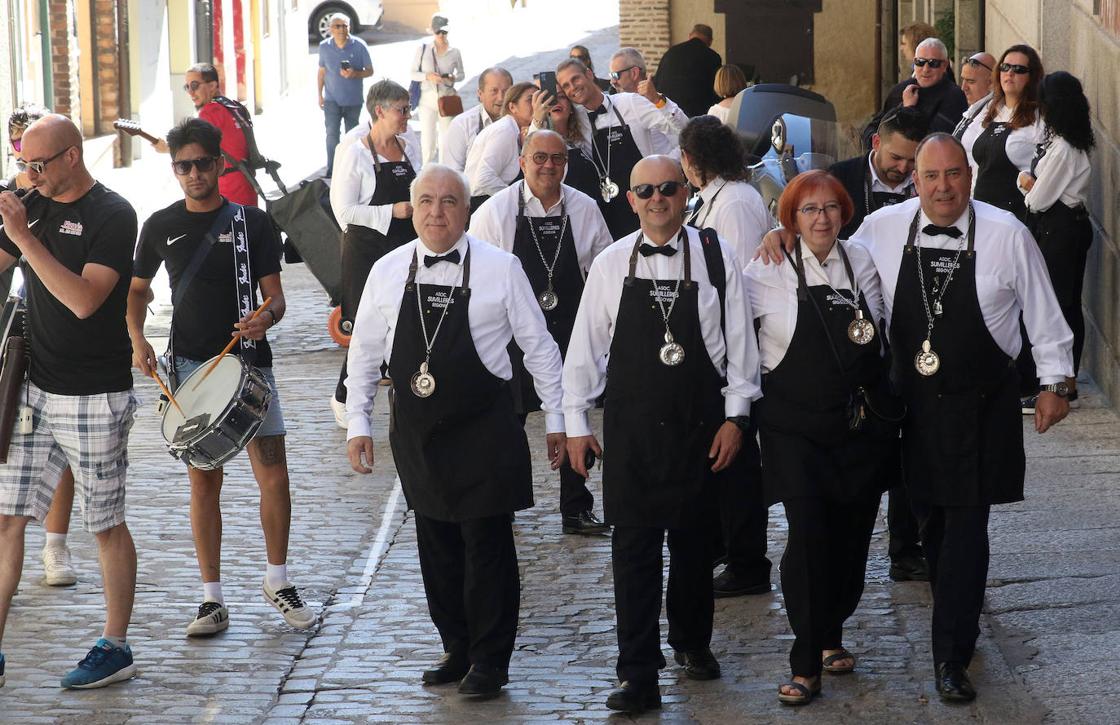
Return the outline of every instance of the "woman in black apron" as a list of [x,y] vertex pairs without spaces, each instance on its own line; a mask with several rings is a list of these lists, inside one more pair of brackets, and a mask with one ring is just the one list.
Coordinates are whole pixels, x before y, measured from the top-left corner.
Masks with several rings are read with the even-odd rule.
[[[1088,251],[1093,239],[1093,233],[1087,209],[1089,182],[1091,171],[1089,155],[1094,143],[1089,107],[1080,82],[1068,73],[1061,71],[1046,75],[1040,90],[1041,114],[1046,126],[1046,138],[1039,147],[1030,172],[1020,175],[1020,187],[1025,193],[1027,223],[1041,249],[1064,317],[1074,334],[1073,355],[1075,377],[1078,371],[1085,335],[1085,325],[1081,304],[1082,290]],[[1020,374],[1037,383],[1033,357],[1025,345],[1026,355],[1020,355]],[[1067,379],[1070,404],[1077,400],[1076,377]]]
[[1036,147],[1042,140],[1042,126],[1038,112],[1038,87],[1043,73],[1041,61],[1034,49],[1026,45],[1015,45],[1005,51],[997,68],[999,82],[993,85],[993,96],[981,123],[983,129],[972,144],[971,155],[977,167],[973,197],[1011,212],[1021,220],[1025,220],[1025,208],[1022,195],[1017,188],[1017,178],[1020,172],[1028,170]]
[[[370,95],[376,118],[368,135],[352,148],[341,162],[343,168],[336,169],[335,184],[343,183],[332,197],[332,205],[338,207],[354,206],[387,207],[392,217],[385,233],[353,222],[348,223],[342,240],[341,265],[344,276],[342,287],[342,319],[352,324],[371,268],[375,262],[387,253],[416,237],[412,222],[409,189],[419,167],[413,160],[416,156],[416,148],[412,147],[413,159],[406,150],[406,142],[401,135],[407,131],[407,123],[410,115],[407,90],[392,81],[381,81],[371,88]],[[346,400],[346,365],[344,361],[335,393],[335,402],[344,404]],[[374,187],[368,202],[359,198],[365,188]]]
[[[856,659],[842,644],[843,624],[854,611],[862,594],[868,548],[881,494],[892,479],[886,474],[902,411],[888,391],[883,335],[877,324],[883,313],[877,275],[867,252],[836,241],[840,230],[852,213],[852,201],[838,180],[819,169],[798,176],[781,195],[779,212],[783,225],[801,234],[788,265],[750,264],[746,273],[762,351],[762,398],[754,408],[761,438],[763,485],[767,503],[783,502],[790,529],[781,567],[782,591],[795,640],[790,653],[792,680],[779,688],[779,701],[794,705],[808,704],[820,691],[822,670],[839,674],[853,671]],[[796,307],[796,322],[790,330],[790,306]]]

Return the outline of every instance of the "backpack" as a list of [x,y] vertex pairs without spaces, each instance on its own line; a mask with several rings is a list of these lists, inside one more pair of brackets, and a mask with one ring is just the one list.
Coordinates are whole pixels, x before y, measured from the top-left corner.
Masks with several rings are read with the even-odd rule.
[[282,193],[287,193],[286,189],[278,176],[277,171],[280,166],[278,162],[269,159],[261,153],[256,143],[251,114],[245,106],[237,101],[221,95],[216,95],[213,100],[218,103],[231,113],[241,129],[245,137],[247,148],[247,158],[242,161],[236,160],[224,151],[222,153],[228,163],[239,170],[247,179],[258,195],[264,198],[264,194],[255,178],[255,170],[264,169],[273,179]]

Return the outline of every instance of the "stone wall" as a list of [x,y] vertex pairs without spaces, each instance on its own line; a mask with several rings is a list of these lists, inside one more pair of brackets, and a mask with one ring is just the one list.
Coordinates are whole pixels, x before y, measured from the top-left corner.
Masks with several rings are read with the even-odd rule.
[[634,47],[640,50],[646,59],[648,72],[652,75],[656,70],[659,59],[672,43],[685,39],[684,37],[677,39],[673,38],[671,32],[671,21],[670,0],[619,0],[619,35],[620,47]]
[[70,52],[70,34],[68,4],[67,0],[50,0],[48,5],[49,17],[53,99],[49,101],[50,108],[57,113],[69,116],[74,108],[72,96]]

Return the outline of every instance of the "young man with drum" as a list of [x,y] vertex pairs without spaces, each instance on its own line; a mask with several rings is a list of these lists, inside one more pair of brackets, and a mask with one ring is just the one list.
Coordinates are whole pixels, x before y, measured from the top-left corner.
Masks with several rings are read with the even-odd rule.
[[[250,461],[261,492],[261,519],[267,555],[263,594],[292,627],[308,628],[316,619],[288,579],[286,565],[291,509],[282,412],[272,372],[272,356],[265,332],[284,316],[285,304],[280,278],[280,243],[265,212],[229,202],[219,193],[218,180],[221,173],[221,131],[202,119],[186,119],[167,135],[174,171],[186,198],[151,215],[141,230],[128,299],[128,330],[132,340],[133,364],[148,376],[156,367],[156,355],[143,333],[150,282],[164,262],[171,280],[173,313],[168,354],[172,390],[181,385],[191,373],[224,348],[233,335],[240,339],[231,352],[261,373],[271,389],[271,402],[255,438],[247,445]],[[188,636],[210,635],[229,627],[220,581],[222,469],[202,470],[192,466],[187,468],[191,485],[190,519],[203,585],[203,601],[187,630]],[[272,302],[262,313],[253,317],[257,287]],[[204,385],[222,385],[220,369]],[[182,386],[184,393],[191,393],[195,382]]]

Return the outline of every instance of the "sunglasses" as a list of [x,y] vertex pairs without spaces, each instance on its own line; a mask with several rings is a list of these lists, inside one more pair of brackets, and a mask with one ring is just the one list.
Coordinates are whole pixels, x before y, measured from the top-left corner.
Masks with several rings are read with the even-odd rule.
[[662,197],[672,197],[676,195],[683,186],[681,182],[675,181],[667,181],[656,185],[650,184],[641,184],[634,186],[631,190],[634,195],[643,200],[650,199],[656,190]]
[[529,157],[535,165],[540,166],[544,165],[550,159],[555,166],[560,166],[566,164],[568,157],[567,153],[556,153],[550,154],[542,152],[536,152]]
[[188,84],[183,84],[183,90],[187,92],[193,92],[197,90],[203,83],[214,82],[212,81],[193,81]]
[[609,76],[611,80],[619,80],[621,74],[628,72],[628,71],[638,67],[639,66],[633,65],[626,68],[622,69],[618,71],[610,71]]
[[1030,73],[1030,67],[1017,64],[1001,63],[998,67],[1001,72],[1010,72],[1019,75],[1025,75]]
[[73,146],[67,146],[49,158],[39,161],[25,161],[26,170],[33,171],[37,174],[43,174],[47,165],[48,164],[61,156]]
[[982,67],[989,71],[993,71],[991,67],[977,59],[973,58],[968,58],[964,63],[972,67]]
[[183,176],[190,175],[192,167],[196,168],[200,173],[206,173],[213,170],[218,157],[201,157],[201,158],[185,160],[175,161],[171,164],[176,175]]
[[914,60],[914,65],[919,68],[927,65],[933,69],[937,69],[947,62],[942,59],[929,59],[917,57]]
[[435,31],[435,34],[440,35],[444,35],[444,36],[448,35],[448,31],[446,30],[441,30],[443,29]]

